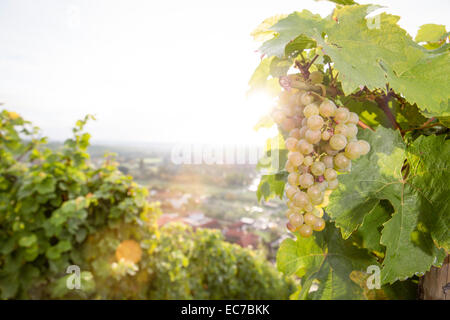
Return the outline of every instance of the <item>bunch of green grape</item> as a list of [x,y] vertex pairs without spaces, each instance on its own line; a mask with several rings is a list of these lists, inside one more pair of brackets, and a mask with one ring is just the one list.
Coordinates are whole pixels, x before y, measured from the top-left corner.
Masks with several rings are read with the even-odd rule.
[[366,141],[357,139],[359,116],[355,113],[350,111],[345,107],[339,107],[331,100],[317,93],[321,87],[316,90],[304,90],[304,88],[315,89],[317,84],[321,83],[323,78],[319,72],[313,72],[308,80],[298,82],[299,77],[294,75],[287,79],[289,85],[297,85],[297,87],[288,86],[280,93],[277,107],[272,111],[271,115],[275,123],[279,124],[279,129],[289,136],[285,141],[285,145],[288,150],[288,159],[284,167],[289,173],[285,190],[288,208],[287,215],[288,220],[287,227],[291,232],[299,232],[302,237],[310,237],[313,231],[322,231],[325,226],[322,207],[326,207],[330,193],[338,187],[338,174],[351,171],[351,161],[367,154],[370,150],[370,144]]

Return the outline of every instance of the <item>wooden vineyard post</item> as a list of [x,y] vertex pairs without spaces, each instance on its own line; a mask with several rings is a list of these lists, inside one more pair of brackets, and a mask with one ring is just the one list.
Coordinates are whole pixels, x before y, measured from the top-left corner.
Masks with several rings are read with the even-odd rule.
[[444,261],[442,268],[432,267],[420,280],[420,299],[427,300],[450,300],[450,255],[448,255]]

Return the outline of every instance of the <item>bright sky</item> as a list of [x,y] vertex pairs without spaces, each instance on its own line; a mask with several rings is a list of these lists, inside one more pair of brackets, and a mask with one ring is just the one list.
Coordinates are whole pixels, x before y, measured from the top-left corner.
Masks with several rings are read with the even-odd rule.
[[[263,19],[272,15],[306,9],[323,16],[329,14],[334,5],[330,2],[307,0],[298,1],[270,0],[185,1],[91,0],[76,1],[48,0],[1,0],[0,5],[0,102],[4,102],[7,109],[17,111],[43,129],[45,134],[52,139],[60,140],[70,135],[73,122],[88,113],[95,114],[98,120],[88,127],[96,142],[107,141],[248,143],[261,141],[266,133],[257,134],[252,130],[253,126],[269,107],[263,99],[257,97],[247,100],[245,96],[248,80],[259,61],[259,54],[255,52],[258,44],[254,43],[249,34]],[[419,25],[428,23],[448,24],[449,0],[410,0],[381,1],[358,1],[388,6],[387,11],[401,16],[400,25],[415,37]]]

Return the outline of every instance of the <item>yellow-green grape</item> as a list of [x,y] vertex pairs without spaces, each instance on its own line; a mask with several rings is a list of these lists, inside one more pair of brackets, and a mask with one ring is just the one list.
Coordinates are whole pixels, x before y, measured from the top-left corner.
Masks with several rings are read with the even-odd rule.
[[351,170],[351,165],[352,167],[351,160],[349,164],[347,167],[341,169],[337,169],[341,172],[350,172]]
[[323,182],[319,182],[317,183],[319,187],[322,191],[325,191],[328,187],[328,182],[326,181],[321,181]]
[[300,135],[300,139],[304,139],[305,138],[305,134],[308,129],[308,127],[306,126],[302,126],[299,130]]
[[318,206],[316,205],[321,205],[323,203],[324,199],[324,194],[322,194],[319,198],[313,199],[310,200],[313,205]]
[[311,166],[311,172],[316,176],[320,176],[324,174],[326,167],[324,163],[319,161],[315,161]]
[[320,130],[322,127],[324,123],[324,122],[323,118],[319,115],[313,115],[309,117],[307,121],[307,126],[312,130]]
[[352,141],[354,142],[349,142],[345,149],[345,151],[344,153],[346,157],[352,160],[359,158],[361,154],[361,146],[358,141]]
[[304,223],[311,226],[315,223],[316,219],[317,219],[315,215],[311,213],[306,213],[303,217]]
[[339,169],[343,169],[349,166],[350,162],[350,159],[346,157],[344,153],[338,153],[334,158],[334,162],[335,166]]
[[291,173],[290,173],[287,178],[288,183],[293,186],[297,186],[298,184],[299,174],[295,172]]
[[305,133],[305,137],[306,141],[312,144],[316,144],[321,141],[321,131],[319,130],[315,130],[307,129]]
[[320,187],[321,186],[315,185],[312,186],[308,188],[307,193],[307,194],[311,200],[318,199],[322,197],[322,191]]
[[300,152],[289,152],[288,155],[288,160],[296,167],[300,166],[303,163],[304,157]]
[[289,184],[286,188],[285,193],[286,191],[286,195],[288,199],[292,199],[295,194],[298,190],[299,189],[294,186],[290,185]]
[[313,159],[311,156],[306,156],[304,159],[303,163],[304,165],[309,167],[310,166],[311,166],[314,160]]
[[322,140],[327,141],[330,139],[331,135],[332,134],[328,131],[325,131],[321,133],[321,136]]
[[359,121],[359,117],[356,113],[352,112],[349,113],[349,119],[348,117],[347,123],[351,123],[356,125]]
[[346,125],[341,123],[340,123],[336,125],[334,129],[334,134],[337,135],[335,134],[340,134],[346,136],[347,136],[347,132],[348,130]]
[[300,129],[298,128],[294,128],[294,129],[290,131],[289,136],[297,140],[301,139],[300,138]]
[[323,216],[324,212],[322,208],[318,207],[314,207],[314,210],[313,208],[312,212],[316,217],[321,218]]
[[338,184],[338,180],[336,177],[336,179],[328,181],[328,188],[329,190],[333,190],[337,188]]
[[288,171],[290,173],[296,172],[296,167],[288,160],[287,159],[285,166],[286,171]]
[[313,231],[311,226],[304,224],[298,230],[301,236],[305,238],[307,238],[311,236]]
[[314,208],[311,203],[308,203],[303,207],[306,212],[311,212]]
[[305,116],[303,119],[302,117],[301,126],[302,127],[307,127],[307,119]]
[[339,150],[335,150],[332,148],[331,147],[329,143],[323,146],[323,151],[327,154],[331,156],[333,156],[339,153]]
[[302,139],[298,141],[297,146],[297,147],[301,153],[305,155],[310,153],[313,152],[313,147],[310,143],[303,139]]
[[299,192],[296,192],[292,200],[296,207],[302,208],[304,207],[310,202],[308,197],[306,193],[302,191],[297,191]]
[[346,125],[347,127],[346,137],[349,139],[353,139],[352,138],[356,137],[357,133],[358,133],[358,129],[356,125],[352,123],[349,123]]
[[289,218],[289,222],[293,227],[297,229],[299,227],[304,223],[304,219],[303,215],[296,213],[292,213]]
[[318,232],[322,231],[325,227],[325,221],[321,218],[316,218],[312,226],[312,228],[314,231],[318,231]]
[[314,97],[311,93],[307,92],[306,92],[301,95],[300,101],[302,105],[306,106],[314,102],[315,98]]
[[280,125],[285,118],[285,117],[282,111],[277,109],[273,111],[271,115],[274,122]]
[[331,148],[337,151],[343,149],[344,149],[347,144],[347,139],[344,135],[340,134],[334,134],[330,139],[329,144]]
[[288,222],[286,225],[286,227],[289,231],[294,232],[296,231],[296,228],[294,227]]
[[349,117],[349,111],[348,109],[344,107],[341,107],[336,110],[335,116],[334,118],[337,123],[343,123],[347,122],[347,121]]
[[358,144],[360,145],[361,153],[361,155],[366,155],[370,150],[370,145],[367,141],[363,140],[358,140]]
[[337,173],[334,169],[330,168],[327,168],[324,173],[324,176],[325,180],[329,181],[331,180],[335,180],[337,177]]
[[329,155],[325,155],[327,156],[322,157],[321,161],[325,164],[326,168],[333,168],[334,166],[333,160],[333,156]]
[[307,166],[303,164],[304,165],[300,165],[298,168],[298,172],[301,174],[310,172],[309,171],[309,166]]
[[300,175],[298,180],[300,187],[306,189],[308,188],[314,184],[314,179],[313,175],[312,175],[308,173],[305,173]]
[[336,105],[330,100],[326,100],[321,103],[319,108],[319,112],[321,116],[329,118],[334,116],[337,109]]
[[323,79],[323,74],[319,71],[312,71],[309,76],[309,80],[310,80],[312,84],[317,84],[322,83]]
[[290,151],[295,151],[297,147],[298,140],[292,137],[290,137],[286,139],[285,144],[286,148]]
[[303,113],[306,118],[308,118],[314,115],[318,115],[319,113],[319,109],[317,104],[315,103],[311,103],[307,105],[306,106],[303,111]]

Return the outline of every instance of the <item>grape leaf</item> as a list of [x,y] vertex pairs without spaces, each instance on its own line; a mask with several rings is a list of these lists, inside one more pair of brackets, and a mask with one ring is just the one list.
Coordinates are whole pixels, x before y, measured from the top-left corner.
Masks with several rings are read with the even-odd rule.
[[259,90],[264,91],[272,95],[277,95],[281,88],[278,82],[278,79],[274,78],[270,78],[271,68],[272,63],[275,57],[269,57],[261,60],[260,64],[255,70],[248,83],[250,87],[247,93],[247,95],[251,93]]
[[322,19],[319,15],[314,15],[308,11],[296,12],[281,20],[271,28],[278,33],[274,38],[267,41],[261,46],[260,50],[269,56],[283,56],[286,45],[300,35],[304,35],[313,39],[333,61],[335,69],[339,72],[339,77],[345,94],[349,94],[361,86],[366,86],[370,89],[384,88],[387,82],[397,92],[403,94],[408,101],[412,104],[416,103],[421,110],[428,116],[450,116],[450,79],[448,75],[450,71],[450,54],[447,50],[439,53],[427,50],[419,45],[402,29],[397,24],[399,17],[384,13],[369,20],[365,18],[367,14],[380,7],[368,5],[340,7],[335,10],[335,22],[331,16]]
[[446,29],[445,25],[429,24],[425,24],[420,27],[416,36],[415,39],[416,42],[437,42],[441,40],[446,33]]
[[[430,145],[436,148],[434,152],[424,147],[422,139],[440,139],[443,145],[443,137],[435,137],[421,138],[414,143],[420,144],[420,148],[427,153],[427,163],[433,163],[433,157],[436,164],[433,168],[423,165],[424,157],[410,163],[410,173],[405,180],[401,170],[406,157],[410,162],[412,148],[407,149],[398,132],[380,127],[374,133],[368,130],[361,131],[360,136],[371,144],[371,150],[368,155],[354,161],[351,174],[339,176],[340,184],[339,188],[331,194],[330,201],[327,212],[341,229],[342,234],[345,239],[359,227],[365,218],[375,207],[381,199],[389,200],[395,211],[390,220],[385,223],[382,232],[381,242],[386,248],[386,257],[383,263],[382,276],[382,283],[391,283],[397,280],[406,278],[418,273],[426,272],[433,264],[439,264],[444,257],[444,251],[436,249],[431,239],[432,235],[438,244],[447,249],[448,241],[448,204],[442,199],[446,199],[448,192],[444,181],[448,181],[448,177],[443,175],[447,158],[437,160],[443,155],[436,153],[437,147],[434,143]],[[426,230],[422,225],[430,221],[439,221],[432,224],[433,229]],[[429,199],[431,191],[433,199],[431,203]],[[420,167],[414,163],[421,163]],[[429,185],[436,186],[430,189]]]
[[286,172],[276,174],[268,175],[262,175],[257,191],[257,198],[259,202],[262,198],[267,201],[277,196],[281,199],[283,195],[285,184],[286,176],[287,176]]
[[[350,278],[350,274],[355,270],[366,270],[367,266],[377,264],[375,259],[369,255],[366,251],[358,248],[353,245],[351,240],[343,240],[339,234],[338,229],[331,223],[327,223],[325,230],[320,233],[315,233],[313,237],[309,238],[302,238],[298,235],[298,240],[287,239],[282,243],[277,254],[277,266],[280,271],[288,275],[296,274],[302,276],[302,288],[297,297],[307,299],[364,299],[364,289]],[[318,282],[318,287],[316,291],[311,290],[311,285]]]

